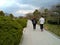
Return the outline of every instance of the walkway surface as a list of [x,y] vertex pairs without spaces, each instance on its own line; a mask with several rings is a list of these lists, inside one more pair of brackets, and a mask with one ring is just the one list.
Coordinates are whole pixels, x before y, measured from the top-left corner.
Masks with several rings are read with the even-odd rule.
[[29,20],[28,19],[27,26],[28,27],[24,28],[23,35],[23,39],[20,45],[60,45],[60,39],[57,38],[50,33],[45,30],[42,32],[41,31],[38,25],[35,27],[37,27],[35,31],[34,29],[33,31],[32,22]]

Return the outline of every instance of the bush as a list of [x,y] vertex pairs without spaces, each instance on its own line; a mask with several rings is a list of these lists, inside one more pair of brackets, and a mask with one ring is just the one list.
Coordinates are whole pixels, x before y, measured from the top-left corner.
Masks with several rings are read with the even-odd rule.
[[19,18],[18,20],[17,18],[17,22],[23,26],[21,27],[26,27],[27,22],[26,24],[27,20],[28,19],[23,18]]
[[[58,24],[58,22],[56,21],[50,20],[46,21],[50,24]],[[60,25],[60,22],[59,23]]]
[[26,21],[22,23],[21,24],[17,22],[17,21],[10,18],[11,17],[4,16],[0,16],[0,45],[18,45],[20,42],[21,36],[22,38],[23,30],[23,26],[20,25],[23,24],[24,24],[24,27],[26,25]]
[[[60,25],[57,25],[49,24],[48,23],[44,25],[45,29],[49,31],[52,32],[57,35],[60,36]],[[48,29],[46,29],[46,28],[47,28]]]
[[48,20],[48,23],[52,24],[56,24],[57,23],[50,20]]

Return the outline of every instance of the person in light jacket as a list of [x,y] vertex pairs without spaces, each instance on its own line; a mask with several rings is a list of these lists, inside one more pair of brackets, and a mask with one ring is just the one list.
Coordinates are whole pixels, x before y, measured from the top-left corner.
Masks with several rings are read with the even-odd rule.
[[41,31],[43,31],[43,27],[45,20],[43,16],[41,16],[40,20],[39,18],[40,26]]

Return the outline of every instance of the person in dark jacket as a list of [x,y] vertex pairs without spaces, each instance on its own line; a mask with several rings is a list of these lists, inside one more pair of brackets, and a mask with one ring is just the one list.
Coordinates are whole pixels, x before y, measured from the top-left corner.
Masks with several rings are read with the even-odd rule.
[[33,29],[37,29],[36,28],[37,21],[35,17],[32,18]]

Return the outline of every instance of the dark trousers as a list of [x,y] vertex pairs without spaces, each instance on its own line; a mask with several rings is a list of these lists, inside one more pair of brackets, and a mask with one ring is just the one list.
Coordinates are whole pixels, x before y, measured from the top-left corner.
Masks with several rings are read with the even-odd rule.
[[40,24],[40,28],[42,32],[43,30],[43,24]]
[[36,29],[36,24],[33,24],[33,29]]

